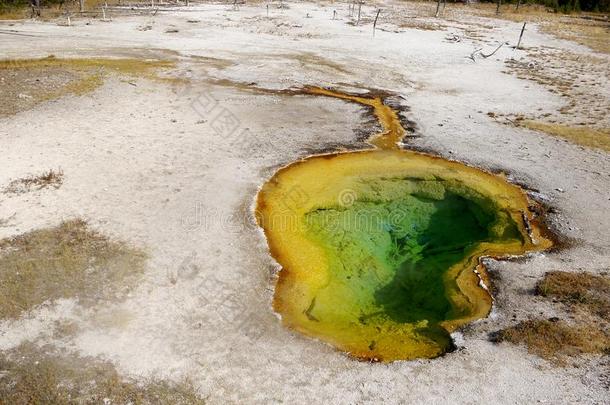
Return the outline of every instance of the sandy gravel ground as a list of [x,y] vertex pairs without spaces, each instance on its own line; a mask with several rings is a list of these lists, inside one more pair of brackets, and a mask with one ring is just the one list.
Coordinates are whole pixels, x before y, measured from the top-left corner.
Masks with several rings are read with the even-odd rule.
[[[72,27],[40,22],[2,23],[0,39],[0,58],[123,56],[139,57],[162,56],[179,61],[174,75],[189,79],[189,84],[110,78],[94,92],[80,97],[68,96],[0,120],[0,187],[27,174],[60,167],[65,175],[63,187],[15,195],[0,194],[0,218],[12,218],[0,228],[2,238],[76,217],[86,218],[96,229],[144,248],[151,255],[144,280],[126,301],[85,309],[70,299],[51,303],[16,321],[0,322],[0,350],[11,349],[26,340],[51,343],[78,353],[110,359],[124,375],[191,378],[210,403],[551,403],[608,403],[608,390],[603,381],[608,365],[594,358],[576,361],[578,367],[558,368],[518,347],[488,342],[488,333],[534,315],[555,316],[555,309],[529,294],[537,279],[550,270],[586,270],[597,274],[610,268],[610,197],[610,159],[606,152],[584,148],[539,133],[500,124],[487,114],[490,110],[519,115],[538,108],[555,114],[564,101],[540,85],[503,73],[507,58],[525,58],[527,53],[504,46],[492,57],[474,62],[467,57],[479,46],[490,53],[500,41],[516,42],[521,24],[464,16],[464,20],[444,21],[444,30],[421,30],[399,27],[410,11],[393,2],[385,4],[388,13],[373,38],[370,22],[357,27],[348,23],[347,4],[290,3],[290,9],[271,8],[267,19],[265,5],[242,6],[238,12],[218,3],[160,12],[155,16],[115,16],[114,22],[75,20]],[[250,217],[257,189],[277,168],[317,151],[358,146],[355,134],[371,130],[362,107],[332,99],[253,92],[235,82],[276,89],[307,85],[332,86],[350,90],[387,89],[411,109],[407,116],[417,124],[418,137],[409,141],[413,146],[490,170],[505,172],[511,180],[528,185],[540,199],[556,209],[550,216],[552,226],[572,244],[559,252],[532,255],[528,260],[490,263],[491,269],[499,275],[497,304],[492,315],[457,335],[458,350],[439,359],[376,365],[355,361],[328,346],[283,329],[270,307],[276,266],[267,253],[265,239]],[[550,46],[585,55],[591,50],[541,33],[532,25],[524,40],[526,46]],[[78,332],[61,340],[52,336],[53,322],[64,319],[78,322]],[[451,32],[464,37],[459,43],[445,40]],[[367,6],[362,11],[370,21],[375,10]],[[466,30],[479,32],[474,38],[464,34]],[[608,99],[608,87],[598,89]]]

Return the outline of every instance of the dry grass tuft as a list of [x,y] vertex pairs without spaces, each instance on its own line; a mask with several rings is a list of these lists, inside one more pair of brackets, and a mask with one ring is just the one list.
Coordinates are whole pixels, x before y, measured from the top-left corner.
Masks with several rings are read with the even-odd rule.
[[607,151],[610,151],[610,129],[595,129],[587,127],[580,127],[557,124],[546,123],[538,121],[528,120],[518,121],[519,126],[534,130],[540,131],[550,135],[560,137],[578,145],[595,148]]
[[11,181],[5,190],[6,193],[17,194],[28,192],[34,189],[38,190],[51,187],[57,189],[60,187],[63,182],[64,172],[60,169],[56,170],[51,169],[38,175],[31,175],[24,178],[18,179]]
[[0,240],[0,318],[17,318],[23,313],[45,302],[63,298],[77,298],[82,305],[92,305],[102,300],[122,298],[135,283],[144,270],[145,255],[142,251],[129,247],[125,243],[111,240],[88,227],[85,221],[78,219],[64,222],[55,227],[36,230],[16,237]]
[[203,404],[203,400],[197,393],[191,382],[187,380],[177,383],[156,379],[140,381],[130,378],[122,378],[111,363],[91,358],[84,358],[69,354],[58,353],[49,347],[40,348],[32,344],[24,344],[17,348],[0,355],[0,404],[81,404],[85,403],[136,404],[176,404],[180,405]]
[[562,321],[540,320],[530,320],[521,322],[514,326],[499,331],[496,337],[497,342],[507,341],[516,344],[525,344],[530,352],[563,365],[566,356],[572,356],[585,353],[597,354],[598,353],[610,353],[610,336],[599,328],[593,325],[572,326]]
[[568,305],[578,307],[576,308],[597,316],[607,321],[610,321],[610,278],[583,272],[576,273],[556,271],[546,273],[543,279],[536,284],[536,293],[546,297],[554,298]]

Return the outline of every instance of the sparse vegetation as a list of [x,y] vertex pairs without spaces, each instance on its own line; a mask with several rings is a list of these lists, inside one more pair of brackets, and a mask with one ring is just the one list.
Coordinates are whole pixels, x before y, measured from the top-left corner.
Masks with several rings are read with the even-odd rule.
[[576,309],[582,310],[599,317],[610,322],[610,278],[583,272],[575,273],[559,271],[554,271],[546,274],[544,278],[536,285],[536,290],[537,294],[547,297],[556,299],[565,304],[578,307]]
[[174,62],[163,60],[151,60],[124,58],[120,59],[96,58],[72,59],[63,59],[50,56],[45,58],[35,59],[9,60],[0,60],[0,92],[3,96],[3,101],[0,105],[0,117],[14,114],[31,108],[39,103],[59,98],[68,94],[81,95],[91,92],[103,84],[105,78],[110,74],[115,74],[141,77],[149,79],[163,79],[156,74],[159,69],[167,69],[175,66]]
[[546,274],[543,279],[538,282],[535,289],[536,294],[563,303],[573,319],[572,324],[554,317],[548,320],[534,319],[520,322],[516,325],[501,330],[494,335],[494,340],[498,342],[507,342],[526,345],[530,352],[561,365],[565,364],[567,357],[582,354],[610,354],[610,329],[607,324],[610,320],[610,278],[602,275],[596,275],[584,272],[574,273],[558,271],[553,271]]
[[[68,13],[78,14],[80,11],[79,1],[75,0],[40,0],[40,14],[39,18],[45,20],[59,17]],[[0,20],[30,18],[32,15],[30,4],[28,0],[0,0]],[[85,11],[89,17],[101,17],[100,9],[103,5],[114,6],[122,4],[120,0],[87,0],[85,3]],[[142,0],[132,0],[128,3],[132,5],[139,3],[149,5],[151,1]]]
[[29,404],[45,404],[54,405],[91,403],[92,404],[175,404],[180,405],[203,404],[204,400],[198,394],[191,382],[187,380],[177,383],[159,379],[149,379],[142,381],[120,376],[112,364],[93,358],[86,358],[66,353],[60,353],[49,346],[41,348],[29,342],[0,355],[0,403],[16,405]]
[[518,78],[532,81],[547,88],[549,92],[554,93],[562,98],[564,104],[555,112],[546,112],[542,108],[507,118],[505,123],[543,132],[553,136],[562,138],[574,144],[610,151],[610,121],[608,121],[608,97],[597,89],[604,87],[606,82],[610,77],[607,70],[607,62],[604,57],[593,55],[583,55],[551,48],[532,48],[527,50],[527,58],[506,60],[507,72],[515,74]]
[[582,19],[564,16],[564,17],[545,22],[541,26],[542,30],[559,38],[577,42],[590,48],[595,51],[603,53],[610,54],[610,41],[607,39],[610,34],[610,22],[606,21],[601,21]]
[[77,298],[84,306],[106,299],[119,299],[127,293],[144,270],[145,254],[139,250],[129,247],[125,243],[111,240],[98,232],[91,230],[83,220],[76,219],[64,222],[56,227],[37,230],[12,238],[0,240],[0,297],[0,318],[17,318],[23,313],[47,301],[62,298]]
[[[513,0],[506,0],[501,3],[500,13],[519,14],[519,13],[526,14],[541,14],[564,13],[589,12],[594,13],[610,11],[610,2],[607,0]],[[486,0],[474,5],[478,8],[491,11],[495,14],[497,7],[497,0]],[[517,3],[521,4],[517,10]]]
[[530,352],[560,364],[564,363],[566,357],[585,353],[608,353],[610,349],[610,336],[598,327],[591,325],[572,326],[563,321],[549,320],[530,320],[521,322],[514,326],[499,331],[496,337],[496,341],[501,342],[505,341],[517,344],[525,344]]
[[580,127],[557,124],[553,124],[530,120],[517,121],[519,125],[530,129],[540,131],[555,136],[560,137],[576,144],[589,147],[598,148],[606,151],[610,151],[610,129],[604,130],[598,130],[587,127]]
[[64,173],[61,169],[55,170],[51,169],[38,175],[32,175],[11,181],[5,190],[6,193],[18,194],[27,192],[36,189],[38,190],[51,187],[56,189],[60,187],[63,182],[63,177]]
[[174,62],[163,60],[154,60],[123,58],[118,59],[100,58],[65,59],[56,57],[52,55],[44,58],[30,59],[4,60],[0,60],[0,70],[11,69],[36,69],[61,68],[79,70],[97,69],[101,71],[113,71],[119,73],[149,77],[153,77],[155,69],[170,68],[175,66]]
[[[610,53],[610,45],[607,39],[610,23],[605,15],[594,12],[578,13],[576,9],[566,15],[561,12],[569,12],[566,7],[556,0],[546,0],[547,5],[539,4],[523,1],[519,9],[516,8],[516,4],[503,3],[500,10],[500,14],[496,14],[496,5],[489,2],[461,6],[462,10],[486,17],[504,19],[521,23],[526,22],[539,24],[542,30],[563,39],[570,40],[589,47],[598,52]],[[604,12],[603,8],[598,10],[587,6],[582,10],[600,11]],[[605,8],[607,13],[610,3],[606,2]],[[451,5],[452,8],[461,7],[458,5]],[[520,0],[515,0],[514,3]]]
[[12,20],[23,19],[29,17],[28,8],[22,5],[0,5],[0,20]]

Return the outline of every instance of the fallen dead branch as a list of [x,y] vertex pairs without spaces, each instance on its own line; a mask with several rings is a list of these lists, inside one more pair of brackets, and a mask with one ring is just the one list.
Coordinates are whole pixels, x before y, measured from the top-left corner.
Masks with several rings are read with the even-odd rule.
[[477,53],[479,53],[482,49],[483,48],[478,48],[473,51],[470,56],[468,56],[466,57],[470,59],[475,62],[476,62],[476,60],[475,58]]
[[483,58],[487,58],[493,56],[503,45],[508,44],[503,42],[503,43],[500,44],[492,53],[487,55],[480,52],[480,54]]
[[476,62],[476,56],[479,55],[485,59],[490,57],[494,55],[500,48],[506,44],[509,44],[506,42],[502,42],[494,51],[489,54],[485,54],[482,52],[482,48],[478,48],[473,51],[470,56],[466,57]]
[[452,42],[456,43],[461,42],[461,38],[459,35],[455,34],[450,34],[445,37],[445,40],[448,42]]

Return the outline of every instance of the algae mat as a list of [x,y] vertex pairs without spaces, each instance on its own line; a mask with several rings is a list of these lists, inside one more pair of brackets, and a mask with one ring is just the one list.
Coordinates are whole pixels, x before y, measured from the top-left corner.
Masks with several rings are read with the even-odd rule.
[[405,134],[396,112],[383,103],[382,98],[351,95],[310,87],[306,92],[317,95],[336,97],[372,107],[384,130],[369,139],[373,150],[313,156],[282,168],[260,190],[256,211],[257,219],[267,238],[271,253],[281,266],[274,297],[274,309],[280,314],[285,325],[304,334],[325,341],[357,358],[384,361],[439,356],[452,348],[450,333],[464,324],[487,315],[493,301],[485,287],[486,273],[479,259],[488,256],[498,257],[521,254],[550,247],[551,241],[543,237],[527,197],[519,187],[509,183],[502,177],[456,162],[399,148],[397,144]]

